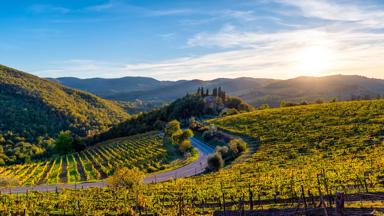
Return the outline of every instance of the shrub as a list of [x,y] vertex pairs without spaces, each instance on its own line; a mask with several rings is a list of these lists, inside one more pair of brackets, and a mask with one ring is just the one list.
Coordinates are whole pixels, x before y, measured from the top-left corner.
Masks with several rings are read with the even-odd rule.
[[245,143],[242,139],[238,139],[237,145],[238,149],[239,152],[241,153],[245,151],[247,147],[246,141]]
[[113,187],[123,187],[129,189],[134,189],[142,185],[143,184],[144,174],[136,168],[131,169],[127,168],[123,167],[125,168],[118,169],[114,174],[108,181]]
[[221,155],[221,154],[216,152],[216,153],[213,154],[208,157],[208,168],[211,170],[215,171],[220,169],[223,168],[224,164],[224,161]]
[[233,139],[229,141],[228,146],[230,151],[233,155],[237,155],[239,153],[237,145],[236,139]]
[[221,153],[222,158],[226,158],[227,157],[229,152],[229,148],[226,146],[217,146],[215,150],[215,152],[219,153],[220,155]]
[[233,139],[229,141],[228,145],[231,152],[235,155],[239,154],[246,150],[247,146],[247,145],[242,139],[238,138],[234,139]]
[[180,126],[180,122],[176,121],[178,120],[175,120],[168,122],[165,128],[164,129],[165,136],[168,137],[172,138],[172,141],[174,145],[176,142],[175,138],[182,133],[181,127]]
[[189,140],[185,140],[180,144],[179,148],[180,152],[184,153],[188,151],[192,146]]
[[262,104],[259,109],[261,110],[268,109],[271,107],[267,104]]
[[73,146],[73,139],[72,135],[70,131],[61,131],[57,138],[55,142],[55,149],[56,153],[63,154],[65,154],[71,151]]
[[187,129],[185,130],[184,130],[180,136],[181,136],[180,138],[182,141],[187,140],[192,137],[194,136],[192,135],[194,135],[192,130],[188,129]]
[[4,187],[17,186],[19,185],[19,181],[17,179],[5,176],[0,176],[0,187]]
[[240,113],[237,109],[233,108],[229,108],[227,109],[223,109],[221,113],[219,115],[222,117],[232,115],[238,114]]

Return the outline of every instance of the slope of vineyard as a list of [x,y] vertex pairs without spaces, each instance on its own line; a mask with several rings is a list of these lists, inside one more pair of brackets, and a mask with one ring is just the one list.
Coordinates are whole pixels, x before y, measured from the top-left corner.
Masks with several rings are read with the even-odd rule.
[[253,185],[259,192],[271,198],[276,196],[289,197],[294,193],[299,193],[301,185],[316,194],[319,184],[325,184],[328,190],[334,192],[349,186],[360,187],[365,190],[369,187],[375,190],[382,190],[384,171],[384,100],[331,103],[284,108],[260,110],[254,112],[210,120],[208,122],[217,126],[236,133],[240,133],[262,140],[256,153],[250,159],[243,163],[235,165],[231,168],[213,176],[220,179],[229,184],[240,183],[240,178],[245,183]]
[[0,152],[0,164],[22,163],[30,161],[34,157],[40,157],[48,147],[50,138],[55,138],[60,131],[65,130],[70,130],[74,135],[82,137],[100,133],[106,130],[113,125],[127,119],[129,116],[123,109],[113,102],[102,99],[89,93],[68,88],[56,83],[10,68],[0,65],[0,144],[3,148]]
[[16,165],[5,167],[1,167],[0,175],[5,176],[14,177],[19,180],[21,184],[26,185],[44,184],[71,183],[86,181],[100,180],[105,178],[112,174],[117,167],[136,167],[145,172],[152,172],[168,168],[166,163],[169,162],[170,156],[163,144],[162,139],[158,132],[150,132],[128,137],[119,138],[100,143],[81,152],[53,158],[50,161],[20,165]]
[[[9,201],[0,208],[21,212],[20,204],[37,206],[26,211],[47,213],[52,212],[70,213],[82,215],[95,215],[107,212],[113,214],[132,214],[138,211],[163,215],[194,215],[204,212],[235,210],[239,212],[243,210],[264,210],[280,208],[303,210],[303,202],[307,202],[305,208],[318,208],[321,200],[325,199],[327,207],[334,207],[336,202],[332,199],[337,191],[344,191],[348,196],[346,207],[358,207],[354,211],[358,216],[360,207],[373,212],[383,208],[384,147],[383,146],[384,100],[333,103],[262,110],[207,121],[230,131],[244,134],[261,140],[258,151],[245,161],[213,173],[161,183],[143,185],[134,193],[130,190],[121,188],[89,189],[81,191],[64,190],[59,193],[30,193],[23,196],[15,195],[2,195]],[[45,170],[53,165],[63,167],[62,159],[41,164],[38,168],[32,166],[27,169]],[[13,173],[28,176],[25,168],[15,166],[13,170],[3,170],[2,173]],[[60,176],[60,172],[54,171],[49,176]],[[272,210],[265,214],[274,214]],[[97,161],[103,160],[99,156]]]

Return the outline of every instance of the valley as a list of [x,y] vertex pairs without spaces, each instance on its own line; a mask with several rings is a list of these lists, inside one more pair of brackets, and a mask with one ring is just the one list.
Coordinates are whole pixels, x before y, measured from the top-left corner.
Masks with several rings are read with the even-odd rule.
[[[15,194],[22,194],[18,202],[26,202],[33,196],[33,205],[37,206],[44,202],[61,207],[55,208],[60,212],[70,212],[75,215],[97,214],[105,210],[109,212],[114,208],[117,215],[131,210],[135,206],[149,212],[178,212],[183,211],[187,214],[200,211],[227,211],[240,202],[244,209],[272,208],[286,209],[302,198],[311,199],[314,210],[318,201],[331,208],[334,204],[333,198],[338,190],[358,197],[364,194],[382,194],[384,185],[383,137],[384,101],[380,99],[343,102],[333,101],[312,103],[287,103],[278,108],[263,107],[255,108],[240,98],[231,96],[220,86],[212,89],[199,87],[167,105],[136,115],[126,114],[119,105],[88,93],[75,90],[9,68],[3,67],[0,95],[3,99],[2,136],[4,165],[0,167],[0,176],[3,198],[10,200],[3,206],[14,211],[16,207]],[[29,126],[13,125],[8,122],[21,122],[22,113],[3,115],[16,106],[34,114],[37,121],[22,117]],[[40,147],[40,155],[31,153],[31,158],[22,160],[20,155],[12,162],[12,150],[26,152]],[[63,121],[54,117],[64,113],[74,114],[72,124],[54,124]],[[101,207],[95,204],[95,198],[107,201],[112,192],[119,194],[113,202]],[[42,133],[39,139],[30,136],[41,132],[36,128],[56,126],[51,135]],[[53,106],[51,101],[52,97],[70,97],[60,103]],[[75,210],[67,200],[74,199],[81,203]],[[94,129],[99,125],[99,129],[83,134],[85,124]],[[5,130],[14,130],[14,134],[25,135],[22,139],[11,136]],[[118,172],[134,172],[121,179],[116,178]],[[89,113],[82,110],[83,103],[93,103],[88,105]],[[124,200],[129,203],[125,208],[116,207]],[[71,99],[76,97],[69,108],[64,102]],[[20,127],[35,129],[26,134]],[[52,106],[49,112],[38,107]],[[182,198],[182,206],[172,204]],[[67,198],[51,199],[54,194]],[[35,207],[33,211],[44,212],[42,208]],[[102,124],[97,121],[108,119],[108,123]],[[360,206],[364,206],[367,200],[361,200]],[[9,88],[19,89],[20,93],[16,93]],[[117,182],[127,188],[114,186]],[[87,118],[75,113],[76,109]],[[139,196],[142,201],[138,202],[134,196]],[[110,120],[120,115],[121,119]],[[48,118],[53,124],[43,121]],[[374,202],[379,202],[375,197]]]
[[1,1],[0,9],[0,216],[369,216],[384,216],[384,0],[160,0],[61,0],[51,1],[29,0],[25,1]]

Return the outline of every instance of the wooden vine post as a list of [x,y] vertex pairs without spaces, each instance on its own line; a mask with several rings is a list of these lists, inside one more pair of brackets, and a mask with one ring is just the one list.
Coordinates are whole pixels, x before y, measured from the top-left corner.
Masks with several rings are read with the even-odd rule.
[[253,191],[251,189],[251,185],[249,182],[248,186],[249,196],[249,202],[251,212],[253,209],[253,204],[254,206],[253,199]]
[[344,203],[345,199],[344,192],[337,192],[336,195],[336,215],[339,216],[343,216],[345,215],[344,210]]
[[223,188],[223,184],[221,181],[220,185],[222,196],[222,202],[224,215],[226,215],[226,209],[225,196]]
[[327,211],[326,206],[322,193],[320,185],[321,185],[320,182],[319,174],[317,174],[318,191],[319,193],[320,199],[320,203],[319,207],[322,207],[324,211],[324,215],[327,216],[328,216],[328,212]]

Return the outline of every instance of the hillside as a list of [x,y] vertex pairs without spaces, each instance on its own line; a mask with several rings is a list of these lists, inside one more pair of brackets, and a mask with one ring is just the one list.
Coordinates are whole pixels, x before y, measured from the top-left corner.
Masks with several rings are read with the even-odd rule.
[[[232,173],[236,171],[242,173],[243,184],[251,183],[256,188],[263,189],[258,193],[264,193],[266,197],[271,199],[277,196],[287,198],[300,191],[300,185],[313,194],[316,194],[318,184],[325,184],[328,189],[327,193],[333,194],[341,188],[349,193],[356,192],[356,188],[362,187],[366,190],[382,188],[384,172],[384,161],[382,156],[384,152],[384,135],[382,126],[384,122],[384,100],[328,103],[319,105],[310,105],[285,108],[268,109],[211,120],[209,122],[221,128],[250,137],[256,140],[260,140],[259,148],[252,158],[242,164],[238,164],[219,174],[212,174],[215,178],[220,179],[231,185],[239,183],[238,177]],[[355,188],[344,188],[348,185],[355,185]],[[257,180],[251,176],[258,176]]]
[[[334,212],[336,192],[343,191],[346,197],[345,204],[346,210],[351,210],[349,215],[380,215],[382,205],[384,166],[383,126],[384,112],[384,100],[341,102],[261,110],[207,121],[248,138],[259,140],[259,147],[252,157],[239,163],[235,163],[217,172],[152,184],[146,184],[135,187],[139,195],[132,193],[132,189],[120,187],[114,188],[91,188],[83,190],[63,190],[57,193],[47,193],[42,196],[38,193],[25,196],[17,194],[9,195],[4,189],[4,195],[12,201],[5,204],[8,208],[17,210],[20,203],[24,204],[31,203],[35,206],[44,205],[52,207],[47,212],[68,212],[67,204],[83,214],[92,214],[115,211],[121,214],[135,211],[131,209],[125,209],[120,206],[139,206],[142,212],[159,212],[163,215],[176,215],[181,212],[185,215],[196,215],[202,212],[226,211],[236,215],[246,210],[260,211],[260,215],[271,215],[278,211],[282,215],[305,215],[309,209],[320,210],[311,215],[324,215],[324,210]],[[21,175],[34,168],[25,169],[17,167],[17,172]],[[113,200],[101,206],[99,200],[111,200],[113,196]],[[102,152],[98,161],[102,161]],[[4,170],[5,174],[12,171]],[[61,200],[56,197],[66,197]],[[138,204],[138,198],[143,201]]]
[[149,133],[115,139],[104,142],[80,152],[57,157],[44,161],[35,163],[31,163],[6,167],[0,167],[0,175],[12,177],[16,178],[20,184],[25,185],[51,184],[60,183],[72,183],[84,181],[92,181],[104,179],[109,176],[120,166],[136,167],[144,172],[148,173],[169,168],[169,164],[175,156],[171,154],[162,142],[162,138],[158,132],[147,132]]
[[335,76],[319,77],[302,77],[286,80],[277,81],[265,86],[265,87],[250,92],[246,94],[242,94],[240,97],[252,104],[258,106],[265,103],[275,107],[278,106],[281,101],[292,102],[303,102],[301,101],[313,102],[319,99],[326,100],[336,99],[340,101],[359,99],[371,99],[380,97],[384,95],[384,80],[372,79],[366,77],[360,76],[334,75]]
[[49,79],[69,87],[78,89],[93,93],[99,96],[104,97],[110,96],[115,94],[119,94],[137,91],[144,91],[164,87],[169,85],[174,84],[174,82],[164,81],[159,81],[155,79],[147,77],[127,77],[108,79],[99,78],[81,79],[73,77],[63,77],[59,78]]
[[[359,99],[371,99],[384,95],[384,80],[366,78],[361,76],[339,75],[319,77],[299,77],[292,79],[284,80],[262,79],[250,78],[246,77],[233,79],[221,78],[209,81],[197,80],[182,80],[175,82],[159,81],[149,78],[142,78],[128,77],[117,79],[90,79],[71,81],[67,81],[68,78],[58,78],[61,83],[70,87],[86,90],[112,100],[123,101],[133,101],[138,100],[158,105],[164,103],[168,103],[183,96],[188,92],[194,92],[198,87],[202,87],[212,89],[220,86],[224,89],[231,95],[240,97],[255,106],[259,106],[263,104],[268,104],[273,107],[278,107],[282,101],[289,102],[314,102],[319,99],[324,100],[336,99],[340,101]],[[120,83],[113,87],[104,84],[112,81]],[[146,84],[142,83],[142,80],[147,80]]]
[[208,81],[198,80],[160,81],[152,78],[144,77],[126,77],[111,79],[95,78],[83,79],[68,77],[64,77],[60,78],[52,78],[50,79],[69,87],[87,91],[106,98],[122,101],[133,101],[137,99],[147,101],[157,101],[170,102],[176,99],[184,96],[188,92],[193,92],[200,87],[208,88],[212,89],[216,87],[223,86],[230,95],[237,96],[248,93],[253,90],[263,87],[273,82],[273,79],[260,79],[244,77],[235,79],[221,78]]
[[8,67],[0,66],[0,142],[3,148],[0,158],[1,163],[5,162],[9,163],[26,161],[30,160],[30,156],[39,155],[43,154],[50,144],[49,138],[56,137],[59,132],[63,130],[69,130],[74,134],[81,137],[99,133],[116,124],[128,118],[128,114],[123,111],[119,106],[112,102],[100,98],[85,92],[64,87],[54,82],[48,81]]
[[204,90],[203,95],[200,90],[198,94],[195,89],[195,94],[190,94],[176,100],[169,104],[145,113],[134,116],[128,120],[116,125],[109,130],[97,136],[92,137],[86,142],[91,144],[119,137],[142,133],[154,130],[162,130],[166,123],[173,120],[179,120],[186,125],[186,121],[192,117],[213,116],[221,116],[230,115],[235,113],[248,112],[254,109],[252,106],[239,98],[227,95],[226,91],[218,91],[223,94],[220,96],[213,96],[213,91],[211,90],[208,96]]

